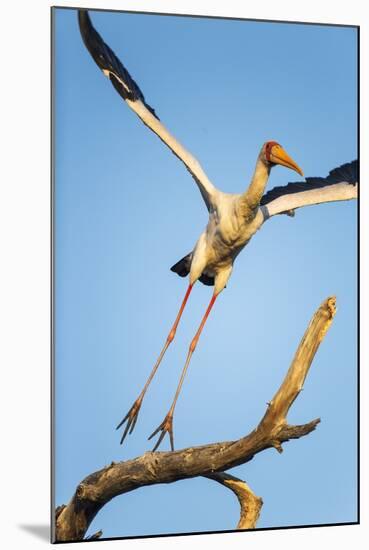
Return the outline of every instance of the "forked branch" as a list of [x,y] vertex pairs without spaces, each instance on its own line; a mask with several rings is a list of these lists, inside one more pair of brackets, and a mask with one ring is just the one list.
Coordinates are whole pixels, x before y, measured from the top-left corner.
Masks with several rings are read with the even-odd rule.
[[236,441],[229,441],[188,448],[171,452],[148,452],[134,459],[112,464],[86,477],[78,486],[74,495],[68,505],[58,507],[55,520],[55,541],[82,540],[90,524],[100,509],[108,502],[115,497],[144,486],[162,483],[170,483],[183,479],[202,476],[212,479],[233,490],[239,500],[241,507],[241,517],[237,528],[255,528],[262,503],[261,499],[255,496],[244,482],[223,472],[228,469],[248,462],[258,453],[266,449],[273,447],[282,453],[282,443],[291,439],[299,438],[313,431],[320,420],[316,419],[302,425],[288,425],[287,420],[288,411],[301,390],[315,354],[328,329],[331,324],[336,310],[334,297],[329,297],[321,305],[315,313],[302,339],[289,369],[283,382],[271,401],[265,414],[258,425],[252,432]]
[[239,501],[240,507],[240,518],[236,529],[252,529],[256,527],[257,520],[258,520],[263,502],[261,498],[255,495],[246,482],[230,474],[222,472],[218,472],[206,475],[205,477],[216,481],[233,491]]

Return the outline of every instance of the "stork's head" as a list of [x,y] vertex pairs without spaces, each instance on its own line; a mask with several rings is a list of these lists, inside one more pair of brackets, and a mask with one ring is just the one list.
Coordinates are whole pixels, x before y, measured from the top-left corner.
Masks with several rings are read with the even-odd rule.
[[295,171],[303,177],[303,173],[300,168],[295,162],[287,153],[280,144],[274,141],[266,141],[263,146],[260,155],[261,159],[267,166],[272,167],[278,164],[289,168]]

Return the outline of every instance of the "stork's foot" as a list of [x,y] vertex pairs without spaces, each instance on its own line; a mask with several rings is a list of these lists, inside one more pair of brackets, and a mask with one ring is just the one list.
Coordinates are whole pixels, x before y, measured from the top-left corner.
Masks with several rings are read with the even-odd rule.
[[166,416],[163,421],[155,431],[149,436],[149,440],[161,431],[159,438],[153,449],[153,452],[157,450],[163,439],[166,433],[169,433],[170,440],[171,450],[174,451],[173,425],[173,413],[169,412]]
[[121,437],[120,444],[122,444],[127,434],[131,434],[136,424],[139,412],[142,402],[143,396],[139,396],[134,403],[126,415],[116,428],[119,429],[127,420],[127,424]]

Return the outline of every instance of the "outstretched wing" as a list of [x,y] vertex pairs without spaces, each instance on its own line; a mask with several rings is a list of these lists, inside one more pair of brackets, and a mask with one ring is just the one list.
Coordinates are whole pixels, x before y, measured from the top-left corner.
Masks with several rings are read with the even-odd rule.
[[208,178],[197,160],[175,139],[161,122],[153,109],[146,101],[142,91],[118,58],[110,48],[103,40],[92,24],[88,12],[84,10],[78,10],[78,16],[80,31],[85,45],[98,66],[109,79],[116,90],[131,108],[139,117],[171,150],[185,165],[193,177],[198,186],[209,211],[213,210],[216,204],[217,190]]
[[295,209],[305,206],[327,202],[347,200],[357,198],[358,186],[358,161],[354,160],[330,171],[326,178],[318,177],[307,177],[305,182],[290,183],[285,186],[277,187],[266,193],[262,198],[260,205],[265,217],[270,217],[274,215],[286,213],[291,215]]

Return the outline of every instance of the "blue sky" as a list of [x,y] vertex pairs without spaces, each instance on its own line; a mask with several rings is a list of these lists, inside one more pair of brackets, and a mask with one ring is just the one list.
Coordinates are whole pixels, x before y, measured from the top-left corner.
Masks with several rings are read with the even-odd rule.
[[[74,10],[56,9],[55,14],[55,232],[56,504],[67,503],[80,479],[110,462],[133,458],[152,448],[146,437],[160,424],[171,403],[189,344],[211,296],[211,289],[198,284],[194,289],[176,336],[146,397],[134,432],[121,448],[115,427],[138,395],[169,331],[188,283],[169,271],[170,266],[191,250],[207,221],[207,213],[196,186],[185,168],[127,107],[98,69],[82,43]],[[356,229],[357,203],[353,201],[300,209],[293,219],[280,215],[266,223],[237,259],[231,280],[214,307],[192,361],[173,419],[176,448],[239,438],[254,429],[283,378],[313,312],[328,295],[337,295],[337,317],[317,354],[304,389],[290,411],[289,422],[299,424],[320,416],[322,420],[314,434],[285,444],[282,456],[270,449],[230,472],[244,479],[264,501],[259,527],[356,521],[356,398],[357,386]],[[166,126],[198,158],[211,180],[224,191],[239,192],[247,187],[261,144],[269,138],[280,142],[308,176],[325,176],[330,169],[357,157],[356,30],[351,28],[100,12],[91,12],[93,24],[127,67]],[[114,499],[96,517],[89,532],[103,529],[104,537],[233,529],[238,521],[238,505],[234,495],[215,483],[201,478],[145,488]],[[267,189],[299,179],[295,173],[278,166],[273,172]],[[167,440],[160,450],[170,449]]]

